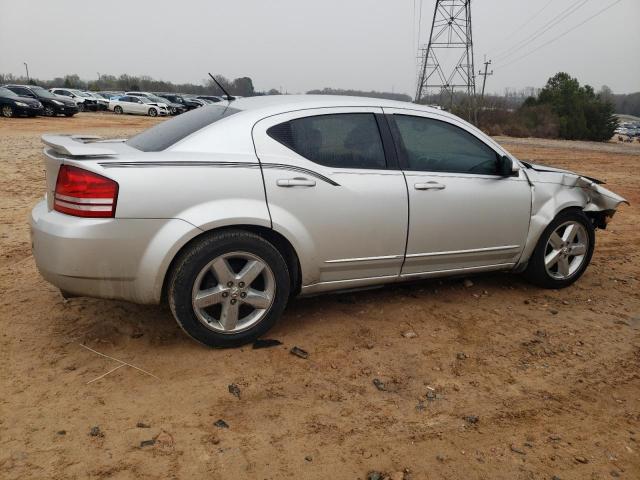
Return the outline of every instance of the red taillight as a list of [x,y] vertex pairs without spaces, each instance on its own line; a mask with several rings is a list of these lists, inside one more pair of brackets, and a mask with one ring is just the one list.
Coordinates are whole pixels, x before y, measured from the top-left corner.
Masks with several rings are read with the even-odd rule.
[[67,165],[62,165],[59,170],[56,185],[54,201],[54,210],[70,215],[95,218],[114,217],[118,192],[118,186],[117,182],[97,174],[75,167]]

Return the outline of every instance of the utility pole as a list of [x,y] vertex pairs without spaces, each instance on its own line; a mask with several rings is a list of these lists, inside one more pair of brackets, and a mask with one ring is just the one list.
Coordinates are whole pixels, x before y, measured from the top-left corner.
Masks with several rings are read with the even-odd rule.
[[[453,106],[454,93],[456,89],[465,91],[469,102],[469,120],[475,116],[475,101],[476,89],[471,20],[471,0],[436,0],[429,41],[427,45],[419,46],[419,55],[421,62],[415,98],[417,104],[432,91],[438,90],[443,94],[448,93]],[[443,61],[448,57],[452,58],[455,63],[448,64]],[[439,58],[442,52],[442,61]]]
[[479,70],[479,75],[483,76],[482,91],[481,96],[481,100],[485,99],[484,98],[485,89],[486,81],[487,76],[489,76],[493,75],[493,70],[490,71],[492,72],[487,73],[488,67],[492,63],[491,60],[487,61],[485,55],[484,68],[484,72],[480,71]]
[[27,79],[27,83],[30,83],[30,80],[28,68],[28,64],[25,62],[23,62],[24,66],[25,66]]

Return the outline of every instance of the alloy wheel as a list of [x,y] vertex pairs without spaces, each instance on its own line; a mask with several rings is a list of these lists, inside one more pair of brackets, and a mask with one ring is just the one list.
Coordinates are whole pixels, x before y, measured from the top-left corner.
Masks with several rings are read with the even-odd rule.
[[548,275],[557,280],[565,280],[571,277],[579,271],[585,260],[589,247],[589,236],[584,225],[576,221],[568,221],[558,226],[549,237],[545,250],[544,264]]
[[5,117],[12,117],[13,115],[13,110],[11,106],[9,105],[4,105],[2,108],[2,115]]
[[218,333],[233,334],[247,330],[259,322],[267,315],[275,297],[276,285],[274,273],[265,261],[253,253],[238,251],[220,255],[203,267],[195,280],[192,291],[192,304],[195,315],[204,326]]
[[45,116],[47,116],[51,117],[55,115],[55,111],[54,107],[50,106],[45,106],[44,111]]

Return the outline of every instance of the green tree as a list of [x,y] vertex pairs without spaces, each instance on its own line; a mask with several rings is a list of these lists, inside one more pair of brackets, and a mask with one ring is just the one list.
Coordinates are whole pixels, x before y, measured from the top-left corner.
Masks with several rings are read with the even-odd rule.
[[[605,141],[611,138],[617,125],[617,120],[613,115],[614,111],[613,104],[602,95],[596,95],[592,87],[587,85],[581,87],[577,79],[564,72],[560,72],[548,80],[546,86],[541,90],[535,103],[537,105],[549,105],[554,113],[559,117],[559,137],[567,139]],[[527,101],[523,108],[531,107],[533,102]]]

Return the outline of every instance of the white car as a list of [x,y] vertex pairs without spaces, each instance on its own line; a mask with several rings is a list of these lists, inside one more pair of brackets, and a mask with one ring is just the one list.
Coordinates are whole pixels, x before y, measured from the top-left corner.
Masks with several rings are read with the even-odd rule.
[[70,99],[75,102],[80,112],[90,110],[94,111],[98,109],[98,100],[86,92],[77,89],[67,88],[52,88],[48,90],[55,95]]
[[133,114],[148,115],[152,117],[163,116],[168,115],[168,109],[166,105],[161,103],[153,102],[145,97],[140,97],[125,95],[123,96],[109,101],[108,109],[117,114],[121,114],[126,113]]

